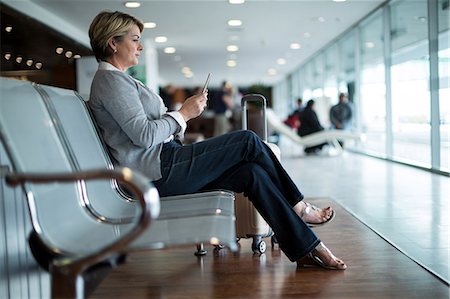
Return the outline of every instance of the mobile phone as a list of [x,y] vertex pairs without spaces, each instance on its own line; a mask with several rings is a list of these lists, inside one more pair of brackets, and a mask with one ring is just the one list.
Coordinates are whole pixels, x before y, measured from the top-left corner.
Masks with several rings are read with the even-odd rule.
[[202,89],[202,93],[206,92],[209,82],[211,75],[211,73],[208,73],[208,75],[206,79],[205,83]]

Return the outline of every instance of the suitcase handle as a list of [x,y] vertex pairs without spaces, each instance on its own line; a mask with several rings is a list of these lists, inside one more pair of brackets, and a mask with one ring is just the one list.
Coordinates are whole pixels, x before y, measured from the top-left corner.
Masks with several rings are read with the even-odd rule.
[[267,101],[265,97],[263,95],[259,94],[247,94],[242,97],[241,102],[241,106],[243,111],[242,116],[242,128],[247,131],[247,123],[248,125],[247,116],[247,103],[250,102],[258,102],[262,103],[263,108],[264,128],[264,141],[267,141],[268,136],[267,127],[266,111],[267,105]]

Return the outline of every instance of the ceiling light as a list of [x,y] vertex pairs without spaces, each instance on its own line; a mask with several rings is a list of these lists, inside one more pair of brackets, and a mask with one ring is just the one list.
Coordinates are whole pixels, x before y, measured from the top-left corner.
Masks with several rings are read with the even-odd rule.
[[150,28],[148,29],[154,28],[156,27],[156,23],[152,22],[145,22],[144,24],[144,28]]
[[13,28],[11,28],[13,27],[9,25],[5,27],[5,31],[9,33],[10,32],[11,32]]
[[28,66],[32,66],[33,64],[33,60],[29,59],[26,61],[26,65]]
[[365,44],[367,48],[374,48],[375,46],[376,45],[372,42],[366,42]]
[[234,60],[228,60],[227,62],[227,66],[230,67],[235,67],[237,64],[238,63]]
[[345,2],[348,0],[332,0],[335,2]]
[[155,37],[155,39],[154,39],[156,43],[163,43],[167,42],[167,37],[163,36],[157,36],[159,37]]
[[10,53],[6,53],[4,56],[5,59],[8,60],[11,58],[11,54]]
[[21,56],[17,56],[19,57],[16,57],[16,61],[17,63],[21,63],[23,59]]
[[73,56],[74,59],[78,59],[81,58],[81,55],[77,54]]
[[191,73],[191,69],[188,67],[183,67],[181,71],[183,74],[190,73]]
[[192,72],[184,74],[186,78],[192,78],[193,77],[193,73]]
[[290,46],[290,48],[296,50],[296,49],[300,49],[301,47],[302,46],[298,43],[291,43]]
[[277,73],[276,69],[272,68],[268,69],[267,73],[272,76],[276,75]]
[[232,4],[241,4],[245,3],[245,0],[229,0],[229,3]]
[[41,62],[37,62],[35,65],[35,66],[37,69],[41,69],[42,67],[42,63]]
[[238,46],[236,45],[230,45],[226,47],[227,51],[231,52],[235,52],[239,50]]
[[124,5],[129,8],[137,8],[141,6],[142,5],[138,2],[125,2],[125,4]]
[[164,50],[164,52],[168,54],[172,54],[176,52],[176,49],[173,47],[166,47]]
[[285,61],[287,60],[283,58],[279,58],[278,60],[277,58],[277,64],[281,65],[285,65],[287,61]]
[[64,50],[63,49],[62,47],[57,47],[59,48],[55,48],[57,49],[55,50],[57,54],[62,54]]
[[72,51],[67,51],[65,54],[65,55],[67,58],[71,58],[73,54]]
[[240,26],[242,25],[242,21],[241,20],[233,19],[228,21],[228,25],[234,27]]

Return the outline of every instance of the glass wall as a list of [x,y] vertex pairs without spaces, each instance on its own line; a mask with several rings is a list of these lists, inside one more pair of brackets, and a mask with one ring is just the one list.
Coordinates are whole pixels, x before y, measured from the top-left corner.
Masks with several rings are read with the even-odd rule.
[[385,74],[383,32],[383,21],[381,13],[377,13],[360,27],[360,51],[361,55],[360,86],[360,103],[361,125],[362,131],[367,135],[367,141],[361,145],[363,149],[384,156],[386,153],[386,99]]
[[429,69],[427,7],[427,1],[410,1],[406,0],[397,2],[391,5],[391,34],[392,56],[391,77],[393,152],[394,159],[410,162],[427,167],[431,166],[431,149],[430,102],[429,80],[430,74]]
[[[331,105],[335,103],[339,92],[348,93],[349,100],[354,106],[354,130],[359,130],[367,135],[366,141],[352,149],[388,159],[447,173],[450,169],[450,31],[449,0],[391,0],[321,50],[297,69],[291,79],[300,81],[290,83],[298,94],[306,101],[312,98],[319,98]],[[438,45],[428,42],[432,36],[438,36]],[[321,121],[328,122],[328,116],[321,109]],[[429,78],[439,76],[439,86]],[[435,6],[437,5],[437,18],[429,16],[436,15]],[[434,52],[437,46],[437,60]],[[430,46],[433,52],[430,59]]]
[[438,3],[438,23],[439,21],[438,29],[439,33],[438,38],[438,44],[439,50],[438,52],[439,84],[440,132],[440,154],[441,170],[449,172],[450,170],[450,30],[449,0],[440,0]]

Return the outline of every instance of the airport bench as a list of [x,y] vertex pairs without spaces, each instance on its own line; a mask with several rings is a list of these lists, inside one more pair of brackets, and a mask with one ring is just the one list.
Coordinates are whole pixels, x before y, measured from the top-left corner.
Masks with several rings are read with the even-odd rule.
[[[29,241],[31,250],[38,263],[50,272],[52,298],[83,298],[93,290],[108,269],[124,262],[127,253],[141,249],[156,249],[185,244],[201,244],[205,243],[237,249],[236,241],[234,207],[234,193],[226,191],[216,191],[160,198],[156,189],[144,175],[127,168],[113,168],[103,144],[97,133],[94,121],[82,98],[75,91],[4,78],[0,78],[0,138],[11,163],[1,174],[9,185],[20,185],[26,195],[33,230],[30,234]],[[118,187],[123,185],[134,194],[132,198]]]

